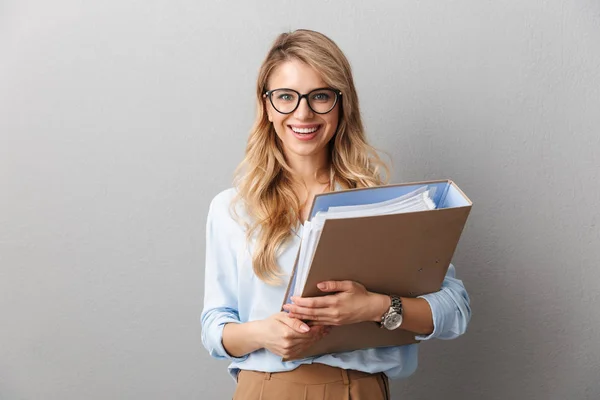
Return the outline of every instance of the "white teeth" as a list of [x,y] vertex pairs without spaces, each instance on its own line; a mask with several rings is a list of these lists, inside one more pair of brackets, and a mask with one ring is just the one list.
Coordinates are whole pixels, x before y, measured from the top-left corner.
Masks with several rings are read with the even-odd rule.
[[297,133],[308,134],[317,131],[318,127],[308,128],[303,128],[291,127],[292,130]]

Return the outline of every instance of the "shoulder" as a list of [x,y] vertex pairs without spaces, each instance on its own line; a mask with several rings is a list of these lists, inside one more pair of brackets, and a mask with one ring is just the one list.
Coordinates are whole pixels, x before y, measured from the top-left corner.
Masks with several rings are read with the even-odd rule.
[[[246,215],[237,203],[234,208],[232,206],[238,192],[236,188],[232,187],[220,192],[214,196],[210,203],[208,215],[208,219],[215,222],[224,227],[237,230],[242,228],[241,223],[245,222]],[[235,210],[235,215],[231,212]]]
[[235,188],[231,187],[220,192],[214,196],[210,203],[209,212],[213,214],[220,214],[224,212],[228,213],[231,205],[237,193]]
[[212,199],[210,203],[208,215],[209,219],[216,219],[222,222],[230,220],[233,218],[231,211],[232,209],[232,203],[235,199],[237,193],[236,189],[232,187],[224,190],[215,195]]

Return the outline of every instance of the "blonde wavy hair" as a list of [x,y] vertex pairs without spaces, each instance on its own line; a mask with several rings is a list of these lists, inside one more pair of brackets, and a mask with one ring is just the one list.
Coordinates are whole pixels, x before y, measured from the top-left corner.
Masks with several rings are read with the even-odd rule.
[[244,221],[248,242],[256,240],[252,258],[253,269],[258,278],[271,285],[281,284],[281,272],[276,260],[287,241],[291,238],[301,218],[301,211],[304,206],[293,188],[300,181],[288,164],[284,155],[283,146],[267,116],[264,94],[271,74],[281,64],[291,60],[298,60],[310,66],[319,73],[326,84],[342,92],[342,98],[336,107],[341,107],[337,131],[328,145],[330,153],[329,187],[332,191],[337,183],[344,189],[376,186],[387,183],[389,179],[389,167],[383,162],[374,148],[367,143],[360,114],[358,99],[349,62],[337,45],[323,34],[308,30],[297,30],[290,33],[283,33],[277,37],[260,68],[256,88],[257,116],[249,136],[244,158],[236,170],[234,176],[234,185],[238,191],[232,203],[232,211],[237,219],[236,205],[241,203],[251,222]]

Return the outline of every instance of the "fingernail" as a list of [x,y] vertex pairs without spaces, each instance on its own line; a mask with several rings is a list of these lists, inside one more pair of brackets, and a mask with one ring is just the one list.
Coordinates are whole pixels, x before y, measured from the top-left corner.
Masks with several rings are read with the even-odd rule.
[[300,329],[302,330],[300,331],[307,332],[311,329],[306,325],[301,325]]
[[324,289],[326,288],[326,284],[324,283],[321,283],[317,284],[317,287],[320,289]]

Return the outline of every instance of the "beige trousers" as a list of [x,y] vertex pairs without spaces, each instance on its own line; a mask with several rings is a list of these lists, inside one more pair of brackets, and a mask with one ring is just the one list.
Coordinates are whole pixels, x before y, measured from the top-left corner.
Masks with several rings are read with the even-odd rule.
[[388,380],[384,373],[370,374],[363,372],[332,367],[322,364],[314,363],[303,365],[292,371],[275,373],[267,373],[243,370],[239,373],[237,387],[232,400],[386,400],[390,399],[389,386]]

